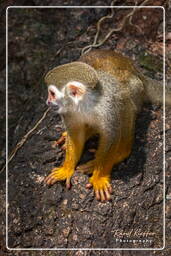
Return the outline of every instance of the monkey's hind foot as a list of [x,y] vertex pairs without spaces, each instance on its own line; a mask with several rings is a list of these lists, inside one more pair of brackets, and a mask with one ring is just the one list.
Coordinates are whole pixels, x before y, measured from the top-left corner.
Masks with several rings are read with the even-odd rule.
[[89,182],[86,186],[86,188],[90,188],[93,187],[96,198],[98,200],[102,201],[102,202],[106,200],[110,200],[111,198],[112,188],[110,182],[110,178],[107,176],[97,176],[93,175],[89,180]]
[[77,166],[76,171],[87,174],[91,174],[93,172],[95,163],[95,160],[91,160],[86,163],[81,165],[79,165]]
[[47,183],[47,185],[52,185],[58,181],[66,180],[66,187],[69,189],[71,186],[71,179],[73,172],[74,171],[67,170],[63,167],[58,167],[60,168],[55,168],[51,171],[53,172],[45,178],[45,183]]
[[66,141],[65,143],[66,140],[67,134],[66,130],[65,132],[63,132],[60,138],[52,144],[53,149],[54,148],[58,146],[58,145],[62,147],[61,148],[64,150],[66,149]]

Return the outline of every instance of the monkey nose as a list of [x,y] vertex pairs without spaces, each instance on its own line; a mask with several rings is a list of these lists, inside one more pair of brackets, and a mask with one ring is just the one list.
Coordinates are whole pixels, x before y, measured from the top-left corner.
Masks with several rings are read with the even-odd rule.
[[51,104],[52,103],[48,100],[47,99],[46,103],[49,107]]
[[46,103],[49,107],[53,107],[54,109],[58,111],[60,108],[59,104],[55,103],[48,99],[47,99]]

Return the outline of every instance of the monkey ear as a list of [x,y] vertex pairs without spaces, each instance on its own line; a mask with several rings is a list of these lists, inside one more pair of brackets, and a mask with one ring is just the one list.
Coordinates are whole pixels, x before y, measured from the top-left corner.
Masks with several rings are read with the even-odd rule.
[[84,85],[81,83],[76,81],[72,81],[72,82],[67,83],[66,87],[70,97],[71,97],[76,104],[78,104],[80,100],[82,100],[84,95],[86,91],[86,89],[85,85]]

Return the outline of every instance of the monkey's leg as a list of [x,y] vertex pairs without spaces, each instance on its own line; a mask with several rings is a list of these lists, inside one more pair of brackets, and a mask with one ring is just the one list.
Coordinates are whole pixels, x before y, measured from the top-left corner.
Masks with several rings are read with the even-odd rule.
[[77,163],[79,160],[84,146],[85,140],[84,128],[82,127],[80,128],[79,126],[79,129],[74,129],[74,131],[72,131],[72,134],[68,134],[66,144],[66,155],[65,160],[62,166],[58,168],[54,168],[52,171],[52,172],[45,180],[45,182],[49,185],[51,185],[58,181],[62,180],[66,180],[66,184],[67,188],[70,188],[71,184],[70,181]]
[[[89,161],[83,164],[78,165],[76,169],[76,171],[87,174],[91,174],[93,171],[95,163],[96,162],[94,158],[93,160],[89,160]],[[97,132],[90,127],[86,127],[86,141],[90,138],[98,134],[97,133]],[[92,147],[92,148],[89,149],[89,151],[95,153],[93,152],[97,152],[97,149],[96,149]]]
[[52,148],[53,146],[54,148],[59,145],[62,145],[62,149],[66,149],[66,143],[65,143],[67,135],[67,132],[66,131],[62,133],[61,137],[52,144]]
[[102,201],[106,200],[110,200],[112,191],[112,188],[110,184],[110,176],[112,169],[112,167],[120,162],[126,158],[130,154],[132,145],[132,138],[130,138],[124,141],[122,139],[116,143],[116,142],[112,145],[108,151],[104,152],[103,148],[105,139],[101,141],[100,145],[99,146],[99,151],[97,152],[96,161],[94,169],[93,174],[89,180],[89,184],[86,185],[87,189],[93,186],[94,191],[97,199]]
[[96,160],[94,159],[92,160],[91,160],[84,164],[79,165],[78,167],[77,165],[76,171],[87,174],[91,174],[93,171]]

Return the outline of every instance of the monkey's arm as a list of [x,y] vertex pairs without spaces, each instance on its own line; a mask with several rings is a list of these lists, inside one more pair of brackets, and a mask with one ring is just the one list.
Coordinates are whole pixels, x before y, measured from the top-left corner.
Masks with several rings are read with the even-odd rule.
[[51,185],[58,181],[62,180],[66,180],[66,184],[67,188],[70,188],[71,184],[70,180],[74,172],[74,170],[81,156],[85,141],[85,131],[84,127],[80,127],[79,125],[79,127],[72,129],[68,132],[67,131],[66,146],[66,153],[65,160],[62,166],[58,168],[54,168],[52,171],[52,172],[45,180],[45,182],[49,185]]
[[63,132],[60,138],[55,141],[54,142],[52,145],[53,149],[54,148],[59,145],[60,147],[61,145],[61,148],[65,150],[66,149],[66,145],[65,141],[66,143],[67,132],[65,132],[67,131]]

